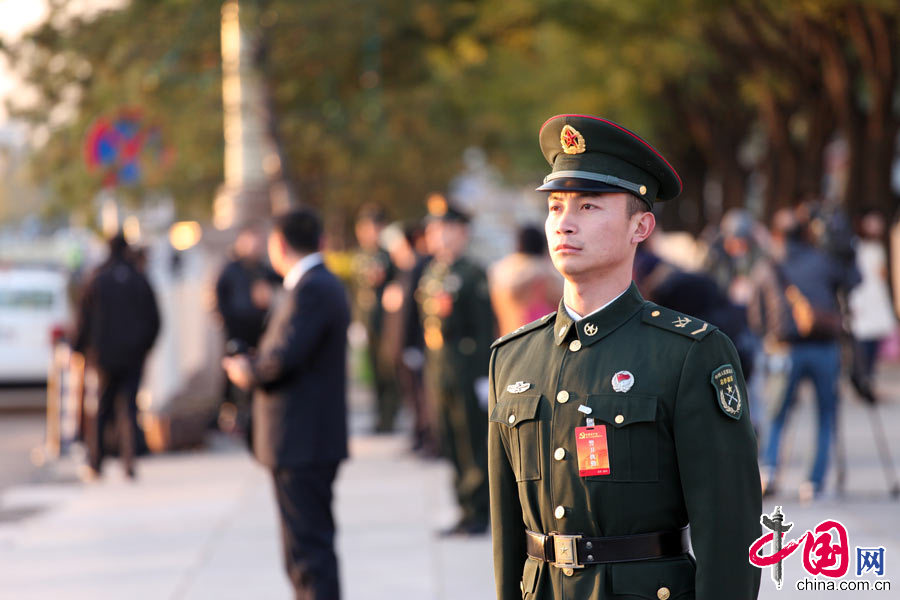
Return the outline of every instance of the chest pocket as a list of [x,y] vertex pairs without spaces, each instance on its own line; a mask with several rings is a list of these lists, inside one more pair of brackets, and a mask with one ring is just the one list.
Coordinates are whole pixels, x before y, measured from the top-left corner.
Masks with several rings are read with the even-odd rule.
[[659,479],[658,455],[657,408],[657,396],[652,396],[615,393],[588,395],[588,404],[592,410],[591,415],[597,423],[606,425],[611,475],[592,477],[588,480],[634,482],[653,482]]
[[500,424],[503,437],[506,441],[513,470],[517,481],[537,480],[541,478],[540,420],[539,415],[541,396],[536,395],[502,399],[496,404],[490,416],[490,421]]

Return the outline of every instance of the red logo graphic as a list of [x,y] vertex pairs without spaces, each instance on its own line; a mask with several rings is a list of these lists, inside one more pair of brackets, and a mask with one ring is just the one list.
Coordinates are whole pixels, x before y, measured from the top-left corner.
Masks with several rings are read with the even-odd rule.
[[[846,528],[838,520],[824,520],[812,530],[806,531],[800,538],[784,543],[783,539],[784,533],[790,529],[792,524],[784,524],[779,506],[771,517],[763,515],[761,523],[772,531],[760,537],[749,547],[749,563],[761,568],[772,566],[775,584],[780,590],[783,574],[782,562],[803,544],[803,566],[809,574],[835,578],[843,577],[848,572],[850,560],[849,553],[849,541]],[[769,556],[762,555],[761,551],[771,542],[773,551]]]

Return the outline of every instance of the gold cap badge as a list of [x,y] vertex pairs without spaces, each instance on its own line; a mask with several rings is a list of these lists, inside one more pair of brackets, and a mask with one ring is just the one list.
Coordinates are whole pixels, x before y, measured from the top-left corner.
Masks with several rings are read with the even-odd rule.
[[569,125],[565,125],[562,129],[560,135],[560,140],[563,151],[567,154],[579,154],[585,152],[585,140],[581,133]]

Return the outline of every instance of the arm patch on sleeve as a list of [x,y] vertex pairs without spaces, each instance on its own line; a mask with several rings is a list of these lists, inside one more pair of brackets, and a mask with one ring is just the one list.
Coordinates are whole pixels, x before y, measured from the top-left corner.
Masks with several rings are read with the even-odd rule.
[[737,381],[735,369],[731,364],[726,364],[719,367],[712,372],[711,379],[711,383],[716,392],[716,400],[719,407],[725,415],[736,420],[740,419],[742,413],[743,403],[743,399]]

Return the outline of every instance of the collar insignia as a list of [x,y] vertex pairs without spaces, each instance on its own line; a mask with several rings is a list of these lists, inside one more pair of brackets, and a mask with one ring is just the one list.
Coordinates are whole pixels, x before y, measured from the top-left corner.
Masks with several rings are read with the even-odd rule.
[[531,388],[531,383],[520,381],[516,382],[516,383],[508,385],[506,389],[509,392],[515,394],[521,393]]
[[589,336],[593,336],[598,333],[599,328],[593,323],[588,322],[584,327],[584,333]]

